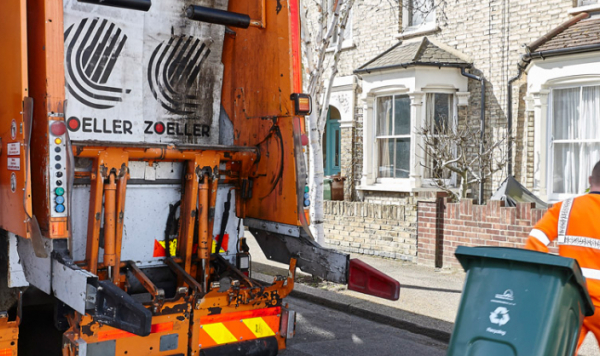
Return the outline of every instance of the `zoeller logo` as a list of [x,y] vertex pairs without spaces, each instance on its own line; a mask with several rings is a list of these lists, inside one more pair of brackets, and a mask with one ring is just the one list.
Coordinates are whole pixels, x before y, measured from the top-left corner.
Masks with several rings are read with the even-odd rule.
[[67,85],[68,91],[79,101],[85,105],[97,109],[108,109],[113,107],[122,100],[124,93],[130,94],[130,90],[106,85],[115,68],[122,50],[127,40],[127,36],[114,24],[105,19],[95,19],[84,18],[79,24],[70,26],[65,33],[65,54]]
[[199,105],[198,98],[193,89],[203,63],[210,53],[210,49],[197,38],[183,36],[173,36],[168,42],[159,44],[151,55],[147,73],[149,85],[155,99],[159,101],[162,107],[172,113],[182,115],[189,115],[194,113]]

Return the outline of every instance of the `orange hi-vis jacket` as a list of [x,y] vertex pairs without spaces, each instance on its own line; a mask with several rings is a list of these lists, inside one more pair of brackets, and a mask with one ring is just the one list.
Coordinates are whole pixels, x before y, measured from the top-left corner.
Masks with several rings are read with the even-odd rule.
[[577,260],[587,281],[588,290],[594,305],[600,305],[600,192],[593,192],[582,196],[572,198],[556,204],[548,210],[541,220],[537,222],[528,239],[526,245],[526,249],[548,252],[548,246],[552,241],[557,240],[560,256],[573,258]]

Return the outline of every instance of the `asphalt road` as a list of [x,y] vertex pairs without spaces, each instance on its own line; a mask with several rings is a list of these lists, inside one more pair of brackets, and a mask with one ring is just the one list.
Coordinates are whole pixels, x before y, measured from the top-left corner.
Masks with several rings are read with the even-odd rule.
[[308,302],[304,300],[288,297],[286,301],[289,307],[297,312],[296,336],[288,342],[288,348],[279,355],[284,356],[320,356],[324,355],[333,356],[393,356],[400,355],[423,356],[444,356],[447,345],[439,341],[403,330],[374,322]]

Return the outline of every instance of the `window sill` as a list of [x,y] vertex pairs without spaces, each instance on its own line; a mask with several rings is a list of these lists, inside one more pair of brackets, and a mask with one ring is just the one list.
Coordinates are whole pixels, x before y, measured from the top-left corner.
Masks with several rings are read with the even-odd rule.
[[395,35],[394,38],[397,39],[405,39],[432,34],[437,32],[441,29],[438,25],[435,25],[431,26],[427,26],[422,28],[410,29],[404,29],[403,33]]
[[587,194],[585,193],[579,194],[575,194],[555,193],[550,193],[548,196],[547,203],[551,204],[566,200],[567,199],[573,198]]
[[392,183],[377,183],[359,186],[355,189],[366,191],[378,191],[401,192],[411,192],[413,188],[411,186],[409,179],[398,179],[398,182]]
[[576,7],[568,10],[568,14],[576,15],[583,12],[588,12],[599,11],[600,9],[600,3],[596,4],[589,5]]
[[[356,47],[352,40],[348,40],[350,41],[344,41],[340,50],[341,51],[342,51],[355,48]],[[326,49],[326,53],[330,53],[334,52],[336,48],[335,45]]]
[[433,192],[442,191],[440,188],[424,186],[420,187],[410,187],[410,182],[407,180],[406,182],[390,183],[375,183],[377,184],[359,186],[355,189],[362,191],[375,191],[398,192],[410,193],[425,192]]

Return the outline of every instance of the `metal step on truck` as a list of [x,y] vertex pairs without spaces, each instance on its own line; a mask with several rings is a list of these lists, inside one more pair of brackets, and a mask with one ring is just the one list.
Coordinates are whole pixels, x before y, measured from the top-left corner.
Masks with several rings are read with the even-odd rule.
[[[1,0],[0,5],[0,79],[0,229],[0,355],[126,356],[151,355],[276,355],[295,333],[295,313],[282,302],[293,288],[296,268],[356,290],[397,300],[400,284],[347,255],[318,245],[309,233],[305,207],[306,171],[302,142],[305,115],[311,111],[311,98],[302,94],[300,46],[299,0]],[[251,255],[243,236],[247,227],[270,259],[289,264],[289,274],[264,284],[249,275]]]

